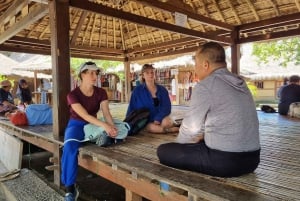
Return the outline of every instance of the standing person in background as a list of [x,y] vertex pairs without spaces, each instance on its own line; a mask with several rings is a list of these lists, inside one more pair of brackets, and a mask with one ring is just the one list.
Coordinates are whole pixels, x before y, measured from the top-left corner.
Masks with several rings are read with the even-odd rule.
[[195,71],[200,81],[194,88],[189,109],[184,116],[176,143],[171,143],[163,144],[158,147],[157,154],[161,163],[171,167],[198,172],[214,176],[231,177],[253,172],[258,166],[260,159],[259,127],[256,109],[252,96],[244,80],[228,71],[226,67],[225,50],[220,44],[213,42],[206,43],[197,50],[195,56]]
[[172,102],[176,102],[176,98],[177,86],[176,80],[174,75],[172,76],[171,85],[171,98]]
[[300,78],[298,75],[294,75],[289,78],[289,84],[282,88],[280,95],[280,100],[278,106],[278,110],[279,114],[283,115],[287,115],[288,113],[290,104],[296,102],[300,102],[300,88],[299,81],[300,83]]
[[12,86],[10,81],[8,80],[4,80],[1,82],[0,95],[0,104],[10,106],[15,106],[13,97],[11,93],[10,92]]
[[26,105],[24,106],[31,104],[32,104],[32,94],[30,89],[29,88],[27,81],[24,79],[20,79],[19,82],[16,94],[20,101],[21,106],[22,105]]
[[176,132],[180,129],[178,127],[174,127],[174,121],[170,118],[171,108],[171,104],[168,92],[166,88],[161,85],[155,84],[155,69],[152,65],[148,64],[144,64],[141,71],[142,77],[142,83],[133,90],[126,115],[126,117],[133,111],[138,109],[145,108],[149,109],[150,113],[150,117],[145,129],[149,132],[154,133],[161,133]]
[[[85,137],[83,127],[88,123],[103,127],[107,134],[112,138],[116,137],[118,131],[115,126],[110,112],[107,94],[105,90],[95,86],[100,69],[92,62],[85,62],[80,68],[79,73],[79,77],[82,83],[67,95],[67,99],[70,110],[70,119],[65,130],[65,139],[61,162],[61,182],[65,185],[66,189],[65,201],[76,201],[78,197],[79,193],[75,186],[76,178],[77,177],[78,161],[77,156],[80,143]],[[105,122],[97,119],[97,112],[101,109]]]
[[286,86],[288,85],[289,78],[288,80],[288,78],[284,78],[284,81],[282,86],[278,89],[277,94],[277,98],[281,99],[280,98],[282,89]]

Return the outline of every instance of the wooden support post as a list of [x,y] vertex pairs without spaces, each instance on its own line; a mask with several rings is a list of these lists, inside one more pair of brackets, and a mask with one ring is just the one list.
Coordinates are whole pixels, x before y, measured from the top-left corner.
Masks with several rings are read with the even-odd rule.
[[180,92],[178,82],[179,84],[178,74],[176,74],[175,77],[175,81],[176,85],[175,83],[176,87],[176,104],[179,105],[180,103]]
[[125,79],[125,101],[128,102],[129,102],[131,90],[130,79],[130,63],[127,59],[124,63],[124,67]]
[[142,201],[143,200],[142,197],[135,193],[127,189],[126,190],[126,201]]
[[[66,97],[70,90],[70,70],[70,60],[69,37],[70,22],[69,15],[69,1],[63,0],[54,0],[49,2],[49,12],[51,36],[51,44],[52,66],[53,88],[53,134],[55,139],[57,139],[64,134],[64,130],[66,125],[69,118],[69,112]],[[58,186],[60,186],[60,168],[56,168],[54,172],[54,183]],[[60,160],[60,152],[59,145],[54,144],[54,149],[53,156]]]
[[239,74],[240,74],[240,56],[241,58],[240,49],[240,45],[238,44],[239,34],[239,30],[236,28],[232,31],[231,36],[233,42],[231,46],[231,69],[232,73]]

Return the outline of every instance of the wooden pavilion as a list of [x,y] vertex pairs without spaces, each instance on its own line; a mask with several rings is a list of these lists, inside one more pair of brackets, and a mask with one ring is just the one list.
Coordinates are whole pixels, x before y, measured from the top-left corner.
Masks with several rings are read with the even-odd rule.
[[[70,57],[77,57],[123,61],[125,66],[125,76],[129,77],[131,62],[172,56],[195,51],[198,45],[208,41],[215,41],[231,47],[232,57],[232,69],[233,73],[239,73],[239,60],[240,56],[239,45],[243,43],[276,39],[286,37],[300,36],[300,0],[241,0],[235,1],[223,0],[93,0],[0,0],[0,51],[23,52],[41,54],[47,54],[52,56],[53,94],[53,142],[45,137],[35,138],[23,137],[28,141],[52,152],[56,161],[60,161],[60,144],[55,142],[63,136],[63,132],[68,119],[68,115],[59,115],[69,113],[65,98],[71,87],[64,83],[70,83]],[[54,181],[56,185],[60,185],[60,172],[59,168],[54,171]],[[128,101],[129,89],[129,79],[125,85]],[[88,168],[93,165],[88,162],[84,165]]]

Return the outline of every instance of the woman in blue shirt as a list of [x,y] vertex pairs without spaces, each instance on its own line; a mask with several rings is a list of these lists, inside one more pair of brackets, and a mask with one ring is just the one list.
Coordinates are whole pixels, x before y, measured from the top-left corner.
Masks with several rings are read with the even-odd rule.
[[127,116],[133,111],[138,109],[145,108],[149,109],[150,113],[149,121],[145,128],[148,132],[155,133],[161,133],[176,132],[180,129],[174,126],[174,122],[169,116],[171,112],[171,104],[168,92],[165,87],[162,86],[155,83],[155,69],[152,65],[148,64],[144,64],[142,68],[142,72],[141,73],[143,82],[133,90],[129,104],[126,116]]

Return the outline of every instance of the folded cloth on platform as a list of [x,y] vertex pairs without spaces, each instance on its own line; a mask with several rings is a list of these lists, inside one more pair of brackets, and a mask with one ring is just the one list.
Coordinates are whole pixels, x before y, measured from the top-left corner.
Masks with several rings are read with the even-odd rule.
[[[93,124],[86,124],[84,127],[85,138],[84,141],[89,141],[94,142],[99,146],[107,146],[114,143],[118,142],[126,138],[130,129],[130,128],[129,124],[118,119],[113,119],[114,123],[118,130],[118,133],[116,137],[114,138],[109,137],[104,128],[97,126]],[[104,121],[105,121],[103,117],[99,120]]]
[[25,111],[28,121],[28,125],[40,125],[49,124],[53,124],[52,109],[48,104],[32,104],[27,106]]

